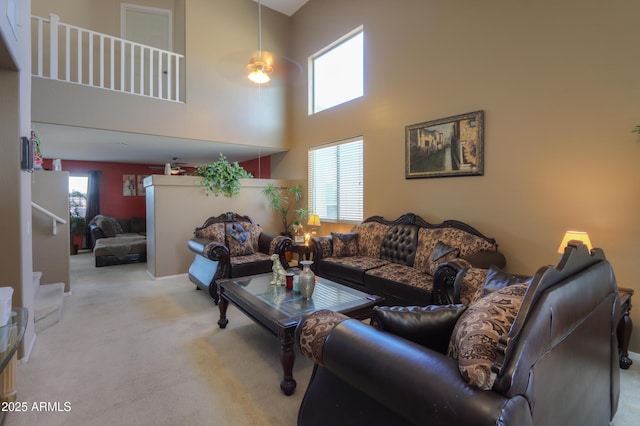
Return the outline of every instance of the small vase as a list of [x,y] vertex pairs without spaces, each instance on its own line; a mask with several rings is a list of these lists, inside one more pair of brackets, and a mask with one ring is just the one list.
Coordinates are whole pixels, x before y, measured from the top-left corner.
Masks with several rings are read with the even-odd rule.
[[299,284],[300,292],[303,297],[307,299],[311,298],[312,295],[315,288],[315,275],[311,269],[310,270],[310,265],[313,264],[313,261],[306,261],[306,260],[299,263],[303,265],[303,269],[299,275]]

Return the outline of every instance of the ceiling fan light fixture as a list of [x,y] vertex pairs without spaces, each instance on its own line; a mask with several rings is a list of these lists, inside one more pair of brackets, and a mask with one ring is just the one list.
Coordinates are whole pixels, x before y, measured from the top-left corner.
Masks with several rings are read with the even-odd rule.
[[249,80],[257,84],[262,84],[267,83],[271,80],[270,75],[273,71],[272,67],[269,63],[257,58],[252,58],[248,66],[247,67],[250,72],[248,76]]

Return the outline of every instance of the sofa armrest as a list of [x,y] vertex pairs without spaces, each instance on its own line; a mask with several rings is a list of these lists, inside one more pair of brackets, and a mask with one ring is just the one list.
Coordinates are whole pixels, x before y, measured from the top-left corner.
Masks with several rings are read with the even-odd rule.
[[328,333],[323,350],[324,367],[340,380],[381,404],[413,424],[446,425],[472,424],[477,425],[516,424],[531,424],[528,403],[520,396],[509,399],[495,392],[481,390],[470,386],[463,380],[455,360],[431,350],[390,334],[381,332],[355,319],[349,319],[341,322]]
[[409,306],[378,306],[374,307],[371,318],[371,325],[378,329],[398,336],[443,354],[447,353],[450,339],[457,320],[467,307],[461,304],[449,305]]
[[290,268],[286,259],[286,252],[291,250],[293,243],[292,239],[290,237],[282,235],[277,235],[263,232],[259,235],[258,242],[258,248],[260,252],[270,255],[274,254],[278,254],[280,262],[286,270]]
[[314,262],[321,260],[324,258],[331,257],[333,249],[333,237],[330,235],[327,236],[313,237],[311,241],[312,243],[313,256]]
[[188,242],[188,248],[193,252],[211,260],[221,262],[227,264],[229,263],[230,254],[229,250],[225,245],[205,238],[197,237],[193,237]]
[[94,241],[106,237],[103,230],[97,225],[95,224],[90,224],[89,226],[91,233],[92,237]]

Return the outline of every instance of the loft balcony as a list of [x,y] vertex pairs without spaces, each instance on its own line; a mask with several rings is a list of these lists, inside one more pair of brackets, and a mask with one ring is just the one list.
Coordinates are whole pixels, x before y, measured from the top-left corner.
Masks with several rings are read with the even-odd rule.
[[134,42],[61,22],[57,15],[51,13],[48,18],[32,16],[32,75],[38,78],[47,79],[173,102],[184,102],[184,56],[179,54]]

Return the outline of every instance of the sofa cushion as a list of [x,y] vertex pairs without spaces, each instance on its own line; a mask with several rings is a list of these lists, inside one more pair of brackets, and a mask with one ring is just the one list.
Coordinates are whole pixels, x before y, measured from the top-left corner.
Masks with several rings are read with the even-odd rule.
[[107,237],[114,237],[118,234],[123,232],[121,227],[117,220],[111,217],[105,216],[98,216],[95,222],[97,226],[101,228],[106,238]]
[[414,266],[415,255],[417,246],[418,232],[417,225],[399,224],[392,227],[383,238],[380,254],[380,258],[404,265],[410,266]]
[[251,237],[250,231],[244,229],[244,227],[239,223],[234,222],[232,223],[228,223],[226,227],[226,236],[227,244],[231,256],[242,256],[252,254],[255,252],[254,246]]
[[490,266],[487,272],[485,280],[483,284],[482,296],[484,296],[511,285],[527,283],[531,280],[531,277],[522,277],[507,273],[495,266]]
[[205,238],[225,245],[225,223],[214,223],[204,228],[200,229],[195,233],[196,237]]
[[[404,284],[423,289],[428,291],[432,291],[433,283],[433,278],[423,271],[420,271],[412,267],[391,262],[377,268],[371,269],[366,272],[367,277],[376,277],[385,279],[396,284]],[[365,285],[368,279],[365,276]]]
[[438,228],[434,229],[424,228],[420,228],[418,235],[418,245],[414,267],[421,269],[428,270],[428,263],[433,250],[438,240],[451,247],[456,247],[460,248],[459,256],[463,257],[469,254],[476,253],[482,251],[497,251],[497,245],[493,244],[482,238],[462,230],[455,228]]
[[[336,278],[340,280],[362,284],[364,281],[364,273],[368,270],[388,264],[389,262],[384,260],[360,256],[353,256],[351,257],[330,257],[319,261],[317,265],[320,277],[330,275],[330,278]],[[329,274],[325,273],[330,270]]]
[[453,331],[449,345],[449,355],[457,359],[460,372],[465,380],[471,385],[486,390],[491,390],[497,374],[491,371],[491,367],[497,357],[497,346],[499,338],[507,335],[514,321],[520,307],[528,286],[527,284],[517,284],[500,289],[480,299],[466,310],[459,319]]
[[438,241],[435,246],[430,257],[429,266],[428,271],[430,275],[434,275],[437,268],[440,264],[457,258],[460,252],[460,249],[456,247],[452,247],[446,244],[441,241]]
[[130,220],[130,232],[135,233],[139,233],[139,234],[147,232],[146,231],[146,219],[144,218],[139,217],[135,217]]
[[351,232],[360,234],[358,243],[359,247],[359,256],[369,257],[375,259],[379,259],[380,255],[382,242],[390,227],[391,226],[375,222],[367,222],[356,225],[352,228]]
[[356,256],[358,253],[358,233],[342,233],[332,232],[332,252],[333,256],[340,257],[347,257]]

